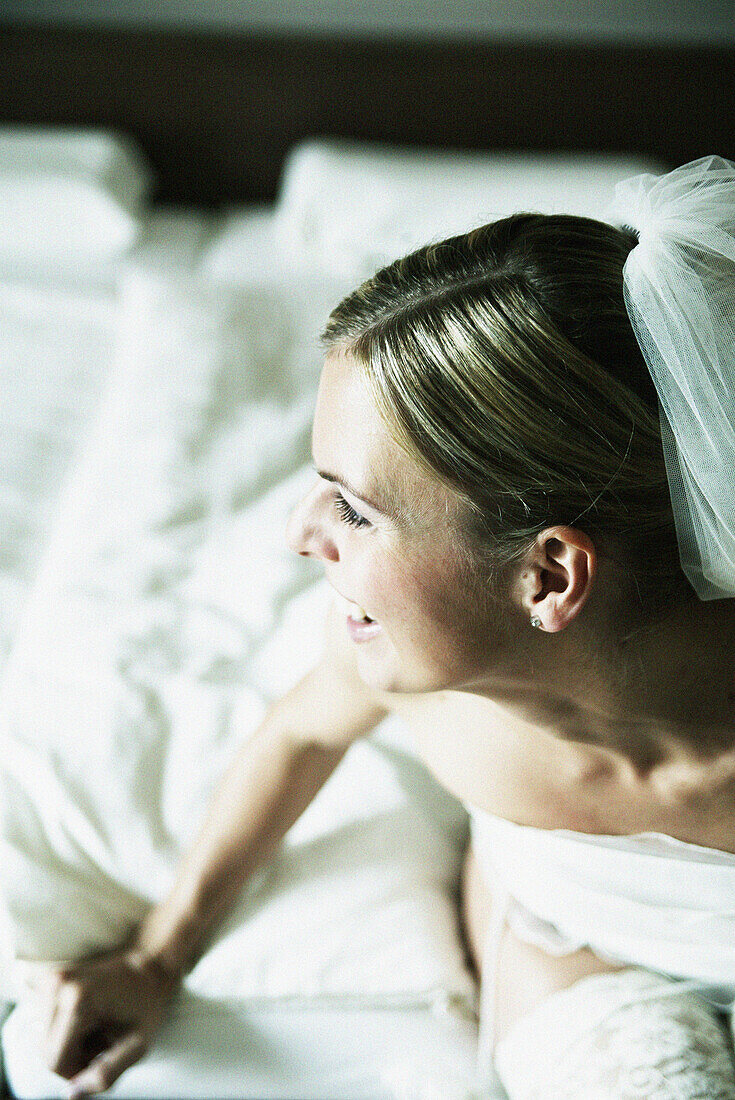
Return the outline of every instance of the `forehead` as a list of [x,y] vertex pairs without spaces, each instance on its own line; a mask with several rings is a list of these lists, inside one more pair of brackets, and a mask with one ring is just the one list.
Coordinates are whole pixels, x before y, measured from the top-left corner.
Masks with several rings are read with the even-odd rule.
[[365,442],[378,445],[392,441],[372,398],[365,380],[361,366],[346,351],[334,350],[329,352],[325,358],[320,379],[314,427],[315,433],[329,435],[331,426],[341,430],[349,428],[353,431],[358,430]]
[[342,351],[331,351],[326,357],[321,377],[313,430],[314,458],[318,468],[330,472],[369,499],[388,504],[405,519],[436,519],[438,510],[446,517],[457,514],[461,499],[453,489],[414,460],[393,438],[372,397],[361,367],[349,354]]

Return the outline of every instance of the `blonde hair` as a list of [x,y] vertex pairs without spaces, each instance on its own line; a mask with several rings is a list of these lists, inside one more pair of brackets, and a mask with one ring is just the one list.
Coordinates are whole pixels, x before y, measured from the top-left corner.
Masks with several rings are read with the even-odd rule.
[[325,347],[346,349],[362,366],[380,413],[395,439],[413,458],[451,484],[466,499],[470,517],[469,534],[490,567],[499,568],[516,559],[537,533],[552,524],[568,524],[586,531],[597,545],[621,556],[632,566],[642,600],[649,580],[660,594],[663,577],[679,583],[682,577],[661,444],[657,396],[624,307],[621,269],[636,240],[634,234],[591,219],[563,215],[517,214],[439,243],[430,244],[382,269],[333,309],[322,337]]

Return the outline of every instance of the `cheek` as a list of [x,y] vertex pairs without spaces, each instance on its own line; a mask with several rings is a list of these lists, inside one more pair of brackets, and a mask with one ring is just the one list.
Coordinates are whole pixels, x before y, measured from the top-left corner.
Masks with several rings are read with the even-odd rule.
[[390,564],[383,558],[383,567],[364,573],[366,596],[369,590],[375,615],[384,619],[385,636],[381,643],[360,653],[362,676],[370,683],[376,669],[392,669],[390,684],[380,677],[373,683],[386,691],[436,691],[475,681],[485,670],[497,647],[495,615],[489,616],[477,591],[478,583],[455,554],[432,548],[424,555],[391,555]]
[[392,560],[390,568],[375,571],[371,578],[371,588],[375,595],[375,605],[384,609],[395,629],[418,636],[424,631],[437,642],[443,637],[467,632],[471,625],[468,621],[468,615],[478,603],[471,598],[469,582],[465,571],[459,570],[456,556],[433,549],[410,562],[398,557]]

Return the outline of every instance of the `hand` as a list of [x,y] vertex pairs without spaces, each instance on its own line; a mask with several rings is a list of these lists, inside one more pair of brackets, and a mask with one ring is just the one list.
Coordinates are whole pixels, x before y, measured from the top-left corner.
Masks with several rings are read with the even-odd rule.
[[125,949],[94,957],[75,964],[51,969],[32,984],[44,1001],[43,1043],[46,1062],[52,1070],[71,1081],[70,1097],[80,1097],[104,1091],[128,1068],[142,1057],[163,1020],[168,1005],[179,985],[179,978],[157,963],[144,960],[136,950]]

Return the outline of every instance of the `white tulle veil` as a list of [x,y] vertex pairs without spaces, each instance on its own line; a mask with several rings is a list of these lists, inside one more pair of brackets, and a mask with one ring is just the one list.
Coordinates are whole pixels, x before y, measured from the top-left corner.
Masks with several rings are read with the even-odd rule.
[[639,237],[624,266],[624,294],[627,311],[659,396],[663,445],[682,568],[701,600],[735,596],[735,162],[708,155],[662,176],[642,175],[618,184],[610,221],[631,227]]

